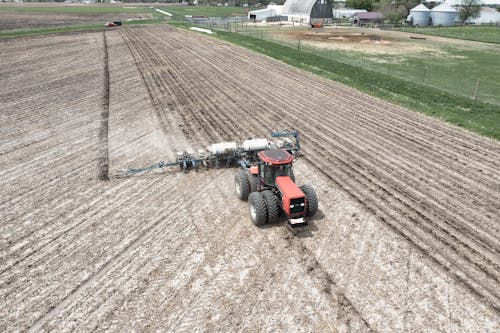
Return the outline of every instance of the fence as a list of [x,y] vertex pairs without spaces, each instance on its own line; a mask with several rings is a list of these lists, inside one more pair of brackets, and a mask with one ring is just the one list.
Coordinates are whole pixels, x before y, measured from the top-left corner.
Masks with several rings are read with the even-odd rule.
[[[442,59],[436,55],[432,59],[404,54],[374,54],[331,47],[335,44],[328,45],[331,48],[316,47],[306,40],[294,39],[290,37],[290,32],[307,30],[312,33],[311,29],[299,25],[283,27],[281,23],[261,26],[249,23],[245,18],[213,18],[196,22],[201,26],[212,29],[229,31],[261,39],[299,50],[305,54],[309,53],[339,62],[384,74],[408,81],[415,82],[440,90],[493,104],[500,105],[500,84],[496,76],[479,66],[464,67],[459,66],[460,60],[448,59]],[[371,28],[359,28],[360,33],[369,33]]]

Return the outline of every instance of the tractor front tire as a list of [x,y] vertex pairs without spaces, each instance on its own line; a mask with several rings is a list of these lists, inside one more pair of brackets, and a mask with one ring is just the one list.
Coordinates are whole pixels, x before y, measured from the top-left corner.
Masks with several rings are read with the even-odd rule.
[[248,179],[247,173],[246,171],[241,169],[238,172],[235,176],[235,191],[239,199],[245,201],[247,200],[251,190],[250,187],[250,183]]
[[268,219],[268,214],[266,202],[265,198],[261,192],[251,192],[248,198],[249,202],[250,217],[255,226],[261,226],[267,223]]
[[273,192],[269,190],[266,190],[261,192],[265,200],[267,208],[268,218],[268,223],[274,223],[278,221],[279,219],[279,202],[277,197]]
[[318,199],[315,190],[311,186],[307,185],[304,185],[300,187],[306,196],[307,202],[307,212],[308,210],[307,217],[313,218],[312,217],[317,213],[318,207]]

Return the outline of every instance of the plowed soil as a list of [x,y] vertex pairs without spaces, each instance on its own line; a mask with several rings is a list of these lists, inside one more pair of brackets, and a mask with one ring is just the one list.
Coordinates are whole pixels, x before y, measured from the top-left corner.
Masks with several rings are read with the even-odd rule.
[[142,14],[130,13],[104,14],[88,14],[80,13],[76,14],[70,13],[42,13],[20,12],[16,12],[0,11],[0,31],[7,30],[38,28],[61,27],[66,26],[81,25],[100,24],[104,25],[107,21],[114,21],[132,19],[151,18],[152,14],[146,13]]
[[[499,328],[500,290],[500,144],[359,92],[210,37],[161,25],[121,29],[105,32],[0,40],[0,183],[0,331],[32,330],[195,331],[268,331],[345,332],[392,331],[497,332]],[[168,170],[126,178],[114,177],[121,170],[173,159],[177,150],[202,147],[210,143],[267,135],[271,130],[293,128],[300,130],[303,155],[295,164],[297,181],[316,187],[321,209],[309,228],[293,234],[281,223],[258,228],[249,221],[247,203],[239,201],[233,193],[233,169],[216,169],[185,173]]]

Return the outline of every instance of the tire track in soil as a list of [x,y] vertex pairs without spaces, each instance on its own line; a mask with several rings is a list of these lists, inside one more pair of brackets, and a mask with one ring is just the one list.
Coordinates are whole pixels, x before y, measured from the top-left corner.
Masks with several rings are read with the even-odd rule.
[[[171,231],[176,229],[176,225],[182,223],[184,219],[178,218],[180,213],[169,215],[169,220],[165,219],[165,211],[178,212],[177,208],[190,202],[196,199],[196,196],[190,196],[188,201],[180,200],[174,206],[166,205],[156,215],[154,221],[140,231],[136,237],[108,260],[97,270],[79,283],[71,290],[55,305],[51,307],[47,312],[33,322],[28,331],[33,332],[38,332],[44,329],[44,325],[50,318],[65,310],[67,303],[74,303],[78,300],[80,292],[93,282],[106,275],[110,270],[114,269],[115,264],[121,262],[129,262],[133,261],[135,257],[132,253],[146,240],[160,238],[165,231]],[[174,188],[168,189],[164,186],[163,190],[168,192],[172,191],[174,192],[182,187],[187,186],[191,183],[195,183],[193,193],[203,193],[202,189],[207,185],[204,182],[200,183],[196,175],[192,175],[184,182],[175,182]],[[184,227],[196,227],[192,224],[188,224]],[[156,182],[161,183],[160,178],[156,178]],[[169,227],[161,226],[167,223]],[[150,187],[144,187],[146,191]],[[141,198],[145,201],[145,195]],[[170,224],[170,220],[176,221]],[[210,180],[213,182],[217,180]]]
[[109,146],[108,142],[109,126],[109,111],[110,107],[109,103],[110,97],[110,86],[109,63],[108,46],[107,44],[106,33],[104,30],[102,36],[103,42],[103,46],[104,60],[103,58],[104,70],[103,105],[103,109],[101,115],[101,127],[99,135],[100,141],[100,154],[98,162],[99,175],[99,179],[105,181],[109,181]]
[[[154,86],[160,86],[157,81],[156,77],[153,75],[151,76],[156,84],[150,84],[150,82],[144,73],[149,71],[143,67],[145,66],[137,59],[143,52],[139,47],[135,46],[130,39],[130,29],[126,29],[125,33],[120,29],[120,35],[127,46],[133,58],[135,64],[140,74],[146,88],[148,92],[150,100],[156,111],[156,115],[159,122],[164,133],[168,136],[169,130],[170,129],[172,133],[179,134],[178,128],[176,128],[174,122],[168,121],[168,115],[165,119],[162,106],[158,97],[154,93]],[[172,144],[173,145],[172,149],[178,151],[183,149],[178,147],[174,141]],[[184,134],[188,140],[192,136],[188,133],[182,131],[182,135],[179,135],[181,138]],[[166,112],[170,111],[167,108]],[[174,97],[176,95],[171,95]]]

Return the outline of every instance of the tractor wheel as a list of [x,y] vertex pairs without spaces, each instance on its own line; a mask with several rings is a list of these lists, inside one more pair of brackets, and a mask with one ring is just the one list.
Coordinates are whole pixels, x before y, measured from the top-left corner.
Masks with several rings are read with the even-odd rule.
[[250,215],[253,223],[257,226],[261,226],[267,223],[268,219],[268,215],[266,201],[264,197],[261,192],[252,192],[249,196],[249,205]]
[[259,183],[259,176],[248,173],[248,178],[250,185],[250,192],[254,192],[257,191]]
[[271,191],[267,190],[261,192],[265,200],[267,207],[268,219],[268,223],[274,223],[278,221],[279,217],[279,203],[278,199],[275,194]]
[[304,185],[300,187],[306,196],[307,202],[307,211],[308,209],[307,217],[311,217],[311,218],[317,213],[318,207],[318,199],[315,190],[311,186],[307,185]]
[[247,176],[247,172],[244,170],[239,170],[237,174],[235,176],[235,191],[239,199],[245,201],[247,200],[250,192],[250,183]]

